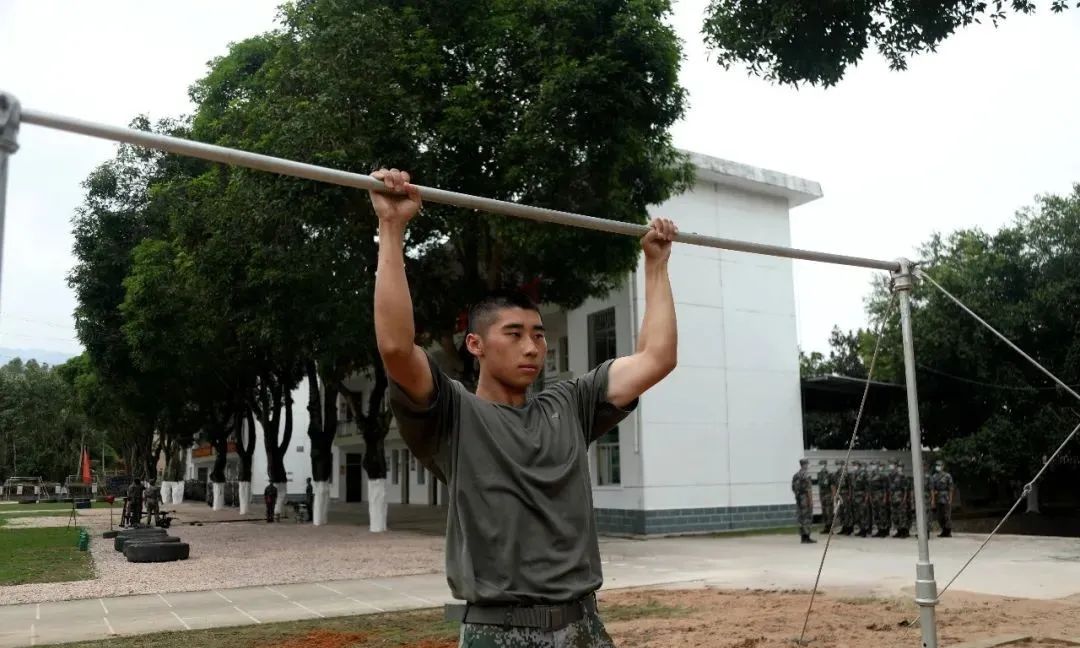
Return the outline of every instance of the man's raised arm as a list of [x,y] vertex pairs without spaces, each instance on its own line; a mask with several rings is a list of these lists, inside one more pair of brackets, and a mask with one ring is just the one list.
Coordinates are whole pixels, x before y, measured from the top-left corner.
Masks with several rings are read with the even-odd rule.
[[609,368],[607,400],[619,408],[626,406],[673,371],[677,363],[677,328],[675,308],[668,270],[672,241],[678,230],[670,220],[654,219],[650,225],[650,231],[641,239],[645,258],[645,311],[636,349],[634,354],[616,359]]
[[419,210],[421,202],[418,190],[409,183],[409,174],[395,169],[381,169],[371,174],[375,178],[381,180],[391,189],[400,193],[390,194],[371,192],[371,198],[379,223],[379,247],[374,299],[374,315],[377,346],[388,376],[416,403],[425,404],[430,401],[434,389],[431,371],[424,351],[415,345],[415,328],[413,307],[404,265],[404,237],[407,224]]

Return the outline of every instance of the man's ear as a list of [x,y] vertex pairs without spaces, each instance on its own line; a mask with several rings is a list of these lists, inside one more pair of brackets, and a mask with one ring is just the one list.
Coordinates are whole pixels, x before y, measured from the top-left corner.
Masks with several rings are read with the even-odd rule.
[[465,342],[466,348],[472,356],[478,358],[483,356],[483,342],[480,336],[472,333],[466,334]]

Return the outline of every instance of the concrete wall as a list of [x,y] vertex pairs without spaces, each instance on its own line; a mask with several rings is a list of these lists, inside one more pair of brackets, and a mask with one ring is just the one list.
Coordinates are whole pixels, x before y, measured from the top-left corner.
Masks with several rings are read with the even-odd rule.
[[[664,533],[785,524],[795,509],[789,495],[791,468],[802,454],[801,412],[793,283],[790,261],[690,246],[678,246],[669,265],[679,321],[680,353],[677,371],[642,397],[637,415],[621,427],[622,486],[596,488],[595,501],[602,529],[634,533]],[[651,213],[675,219],[683,231],[783,245],[790,244],[787,200],[700,181],[691,192],[675,197]],[[587,315],[613,305],[616,309],[619,354],[631,352],[635,343],[631,328],[635,315],[639,327],[645,311],[643,263],[629,285],[602,300],[591,300],[568,314],[572,370],[578,374],[587,366]],[[634,443],[640,425],[640,446]]]

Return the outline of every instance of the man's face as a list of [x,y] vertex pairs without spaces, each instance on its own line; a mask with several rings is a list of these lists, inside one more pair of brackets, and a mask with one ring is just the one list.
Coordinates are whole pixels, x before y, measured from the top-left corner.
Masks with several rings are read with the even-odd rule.
[[539,374],[547,352],[547,343],[540,313],[532,310],[519,308],[504,308],[496,312],[494,320],[486,330],[476,334],[469,334],[466,340],[467,348],[479,361],[482,370],[502,384],[515,389],[524,390],[535,381]]

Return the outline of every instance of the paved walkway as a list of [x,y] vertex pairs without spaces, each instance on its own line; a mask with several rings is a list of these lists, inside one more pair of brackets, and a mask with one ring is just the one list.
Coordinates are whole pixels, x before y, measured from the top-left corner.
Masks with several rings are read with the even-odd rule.
[[[9,606],[0,606],[0,644],[2,648],[106,638],[119,635],[228,626],[437,607],[451,599],[442,573],[382,579],[350,580],[216,590],[208,592],[173,593]],[[783,535],[735,538],[683,538],[648,540],[603,540],[605,591],[616,588],[707,585],[729,588],[809,588],[812,584],[823,545],[799,545],[797,539]],[[1032,598],[1061,598],[1080,594],[1080,542],[1075,538],[997,537],[957,583],[956,589],[980,593]],[[913,540],[835,538],[822,579],[822,590],[882,595],[911,594],[914,578],[915,544]],[[950,540],[934,540],[931,549],[941,587],[977,546],[981,537],[959,536]]]

